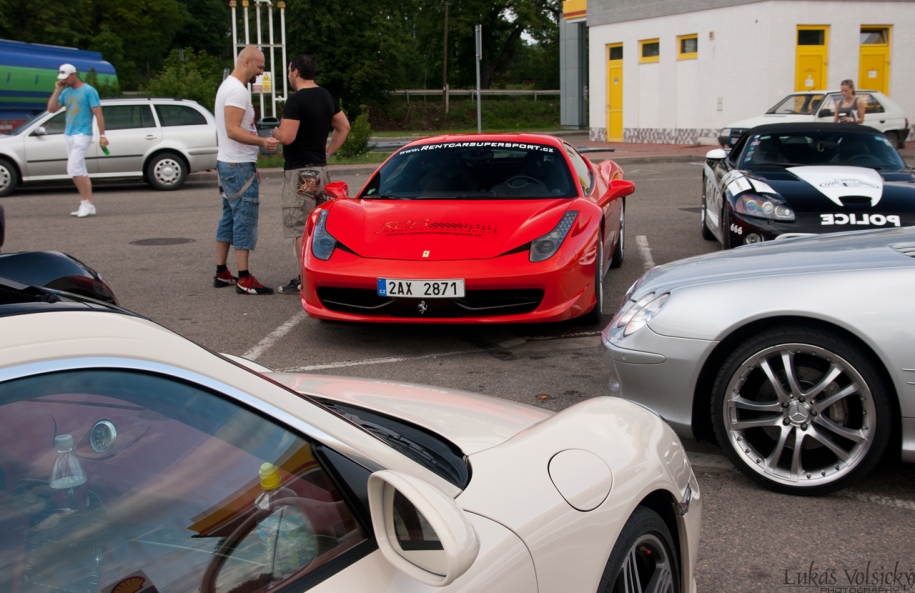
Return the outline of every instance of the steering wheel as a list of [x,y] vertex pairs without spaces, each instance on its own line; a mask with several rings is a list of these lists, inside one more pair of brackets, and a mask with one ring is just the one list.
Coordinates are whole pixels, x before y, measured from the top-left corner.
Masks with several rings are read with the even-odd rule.
[[882,165],[881,161],[877,158],[871,155],[863,154],[859,154],[861,155],[856,155],[848,159],[845,164],[850,165],[860,161],[862,166],[880,166]]
[[[504,184],[514,189],[521,189],[528,185],[537,185],[546,188],[546,185],[541,181],[531,176],[525,175],[515,175],[504,182]],[[516,184],[517,181],[522,181],[524,183]]]
[[[203,575],[200,588],[200,593],[215,593],[217,578],[219,573],[234,550],[248,534],[256,528],[259,523],[283,506],[295,506],[301,510],[308,524],[308,528],[314,533],[312,526],[314,523],[312,515],[314,510],[312,501],[296,497],[291,497],[273,501],[269,509],[257,509],[244,520],[224,541],[211,558]],[[304,568],[307,564],[298,569]]]

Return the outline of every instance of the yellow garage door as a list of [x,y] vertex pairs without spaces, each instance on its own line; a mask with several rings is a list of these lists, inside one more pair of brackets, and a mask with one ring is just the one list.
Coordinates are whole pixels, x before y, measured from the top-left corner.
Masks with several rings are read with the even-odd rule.
[[796,66],[796,76],[795,91],[823,90],[826,88],[828,51],[828,26],[816,25],[801,25],[797,29]]
[[859,71],[857,86],[862,89],[879,91],[889,95],[890,39],[890,26],[862,26],[860,36],[860,48]]
[[608,90],[607,95],[608,99],[607,110],[607,141],[622,142],[624,138],[623,117],[623,45],[620,43],[607,45],[608,67]]

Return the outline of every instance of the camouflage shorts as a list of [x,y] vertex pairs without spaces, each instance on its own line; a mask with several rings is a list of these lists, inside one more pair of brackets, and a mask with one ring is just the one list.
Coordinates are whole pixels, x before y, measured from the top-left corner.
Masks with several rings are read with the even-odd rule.
[[306,222],[311,212],[319,205],[326,201],[324,187],[331,181],[326,167],[307,167],[305,168],[284,171],[284,185],[282,195],[282,213],[284,233],[284,238],[297,238],[303,235]]

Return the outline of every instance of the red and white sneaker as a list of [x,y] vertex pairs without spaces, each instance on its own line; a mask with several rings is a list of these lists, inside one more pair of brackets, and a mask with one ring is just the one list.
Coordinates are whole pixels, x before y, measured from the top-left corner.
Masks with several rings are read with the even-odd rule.
[[227,270],[220,273],[214,277],[213,282],[214,287],[219,288],[232,285],[235,285],[238,279],[234,276]]
[[263,286],[259,283],[253,275],[238,278],[236,286],[236,292],[240,294],[265,295],[270,295],[274,293],[274,289]]

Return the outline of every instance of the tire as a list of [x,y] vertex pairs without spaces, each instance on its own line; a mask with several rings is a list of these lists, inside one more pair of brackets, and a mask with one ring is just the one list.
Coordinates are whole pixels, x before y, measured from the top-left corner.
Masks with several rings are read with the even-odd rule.
[[906,140],[909,134],[909,129],[899,130],[896,133],[896,147],[901,150],[906,148]]
[[638,506],[624,526],[614,546],[598,587],[598,593],[622,593],[632,591],[640,591],[646,593],[681,593],[679,564],[671,534],[665,523],[657,513],[646,507]]
[[701,234],[702,238],[706,240],[715,240],[716,238],[707,225],[707,203],[705,185],[706,187],[706,178],[703,174],[702,183],[702,187],[701,210],[700,214]]
[[603,259],[603,249],[602,232],[598,234],[597,256],[594,285],[594,294],[596,303],[593,309],[581,318],[582,322],[587,325],[596,325],[601,322],[603,314],[603,292],[602,279]]
[[625,198],[622,198],[620,217],[620,228],[617,245],[614,250],[609,266],[611,268],[617,268],[621,267],[624,261],[625,251],[624,242],[625,244]]
[[719,218],[720,224],[720,229],[722,236],[721,244],[723,250],[730,250],[733,246],[731,240],[731,232],[730,228],[731,224],[730,219],[730,214],[726,204],[725,205]]
[[715,434],[730,460],[750,479],[774,491],[799,495],[817,495],[837,491],[859,480],[872,470],[886,449],[891,430],[890,393],[875,364],[860,348],[833,332],[805,326],[774,328],[753,336],[740,345],[723,364],[713,386],[711,410]]
[[18,172],[13,164],[8,160],[0,158],[0,198],[11,194],[15,190],[19,183],[19,177]]
[[188,174],[188,167],[181,155],[171,152],[163,152],[154,155],[147,163],[145,172],[147,181],[153,188],[162,191],[171,191],[180,188],[185,181]]

